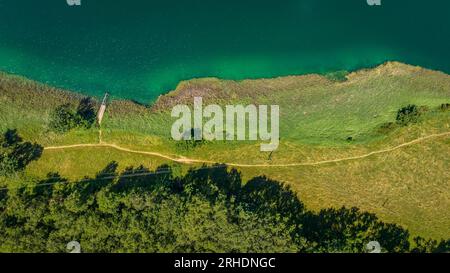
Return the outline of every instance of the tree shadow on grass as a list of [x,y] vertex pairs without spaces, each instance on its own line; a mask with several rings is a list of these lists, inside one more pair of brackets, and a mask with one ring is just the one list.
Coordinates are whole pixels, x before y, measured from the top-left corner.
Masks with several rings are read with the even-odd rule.
[[[173,195],[177,195],[187,202],[194,197],[200,197],[212,203],[223,202],[228,208],[230,221],[239,218],[232,214],[238,212],[234,208],[239,207],[264,219],[270,219],[275,224],[283,224],[288,229],[293,240],[302,244],[301,239],[309,243],[310,251],[321,252],[364,252],[367,244],[371,241],[378,241],[385,252],[407,252],[410,248],[408,231],[396,225],[382,222],[374,214],[363,212],[356,208],[324,209],[317,213],[307,209],[296,193],[289,186],[263,176],[254,178],[244,184],[238,171],[219,164],[190,169],[184,176],[174,176],[171,168],[167,165],[163,165],[152,171],[142,166],[136,168],[130,167],[118,174],[118,162],[111,162],[91,180],[85,179],[78,182],[71,183],[65,191],[67,195],[63,198],[74,199],[68,206],[75,211],[82,211],[91,208],[96,210],[96,202],[97,194],[104,188],[108,194],[102,196],[104,203],[106,198],[114,198],[106,202],[112,204],[112,212],[126,208],[119,199],[131,192],[140,196],[150,193],[158,194],[158,200]],[[49,194],[42,192],[43,196]],[[60,176],[55,177],[60,180]]]
[[43,151],[43,147],[35,143],[28,142],[24,142],[22,138],[18,135],[17,130],[7,129],[0,139],[0,174],[5,175],[10,175],[17,172],[23,171],[31,162],[39,159],[42,155]]

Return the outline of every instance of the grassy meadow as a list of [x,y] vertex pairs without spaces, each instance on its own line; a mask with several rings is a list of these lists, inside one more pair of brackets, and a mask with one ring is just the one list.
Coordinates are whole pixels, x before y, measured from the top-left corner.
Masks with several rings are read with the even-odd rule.
[[[128,101],[115,100],[110,103],[101,130],[101,141],[137,151],[159,152],[172,157],[185,157],[223,163],[274,165],[315,162],[357,156],[393,147],[429,135],[450,132],[450,111],[439,110],[440,105],[450,102],[450,76],[443,73],[394,62],[390,62],[372,69],[365,69],[347,74],[345,79],[315,75],[294,76],[271,79],[232,81],[210,78],[181,82],[177,89],[161,97],[149,107]],[[363,158],[313,166],[265,167],[237,167],[246,179],[261,175],[288,183],[299,193],[301,199],[309,208],[317,210],[328,207],[355,206],[378,215],[381,220],[400,224],[413,234],[437,239],[450,237],[450,136],[429,139],[409,146]],[[170,130],[173,120],[170,116],[171,107],[180,103],[192,104],[194,96],[203,96],[203,104],[278,104],[280,108],[280,146],[269,159],[269,155],[259,151],[260,142],[208,142],[191,150],[183,148],[170,138]],[[55,107],[67,103],[75,105],[82,99],[80,95],[50,87],[16,76],[0,74],[0,129],[15,128],[24,139],[36,142],[45,147],[100,142],[99,128],[73,130],[63,135],[52,132],[48,127],[50,113]],[[29,165],[25,172],[27,176],[44,177],[50,172],[59,172],[62,176],[74,179],[94,175],[112,161],[118,161],[121,169],[142,165],[151,169],[167,163],[181,173],[191,166],[168,161],[163,158],[121,151],[105,147],[81,147],[59,150],[46,150],[39,160]],[[418,123],[404,126],[395,125],[397,110],[409,104],[414,104],[425,109]],[[15,183],[14,179],[0,182],[7,186]],[[395,122],[388,127],[384,126],[390,122]]]

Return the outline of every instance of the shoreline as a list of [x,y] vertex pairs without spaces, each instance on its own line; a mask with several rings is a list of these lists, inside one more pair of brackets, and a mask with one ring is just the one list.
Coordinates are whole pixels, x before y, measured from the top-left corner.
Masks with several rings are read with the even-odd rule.
[[[402,62],[395,60],[389,60],[370,66],[359,67],[354,69],[341,69],[320,73],[321,72],[298,74],[291,74],[279,76],[254,78],[234,79],[222,78],[215,76],[196,77],[178,81],[174,89],[165,91],[160,94],[152,101],[146,103],[141,101],[137,98],[116,97],[113,92],[106,90],[103,91],[111,93],[111,100],[118,101],[128,101],[146,107],[150,107],[156,103],[160,97],[169,96],[178,90],[181,84],[191,82],[211,79],[211,80],[235,82],[251,81],[274,80],[296,77],[317,76],[327,78],[328,75],[345,72],[347,76],[355,73],[373,70],[388,64],[398,64],[440,72],[449,75],[443,71],[427,68],[417,65]],[[0,70],[0,75],[5,75],[17,78],[24,81],[30,81],[36,84],[42,85],[50,89],[54,89],[83,97],[90,97],[97,100],[101,100],[100,96],[87,94],[88,92],[77,91],[43,82],[23,75],[11,72]]]
[[[345,73],[345,81],[353,75],[363,72],[367,72],[391,65],[401,65],[418,69],[423,69],[450,75],[443,71],[423,67],[418,65],[410,64],[394,60],[389,60],[378,64],[366,67],[361,67],[351,70],[339,70],[322,73],[313,73],[295,74],[271,77],[251,78],[241,79],[239,80],[223,78],[213,76],[193,78],[184,80],[180,80],[174,89],[166,91],[158,95],[156,99],[147,103],[139,101],[139,99],[116,97],[113,92],[106,90],[101,91],[110,93],[110,101],[127,102],[147,108],[152,108],[161,98],[175,96],[182,85],[188,83],[201,81],[212,80],[220,82],[222,81],[239,83],[246,81],[256,81],[279,80],[290,78],[305,77],[318,77],[325,78],[332,81],[340,81],[331,79],[326,76],[336,73]],[[5,75],[9,77],[14,77],[20,80],[43,86],[47,89],[49,89],[65,93],[76,98],[90,97],[99,103],[102,99],[101,96],[87,94],[88,92],[77,91],[68,89],[47,83],[42,82],[22,75],[0,70],[0,75]]]

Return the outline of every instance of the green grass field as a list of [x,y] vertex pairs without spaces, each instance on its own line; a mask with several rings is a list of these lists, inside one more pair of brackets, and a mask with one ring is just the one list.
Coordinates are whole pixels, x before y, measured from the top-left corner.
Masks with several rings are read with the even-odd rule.
[[[275,165],[298,163],[307,163],[358,156],[394,147],[429,135],[450,132],[450,111],[442,111],[438,109],[441,104],[450,103],[450,76],[443,73],[394,62],[390,62],[375,68],[349,73],[344,81],[318,75],[295,76],[272,79],[229,81],[210,78],[182,82],[176,90],[162,97],[149,108],[127,101],[115,100],[109,106],[102,127],[102,141],[133,150],[157,152],[176,157],[180,156],[223,163]],[[327,207],[354,206],[376,214],[384,221],[397,223],[410,230],[412,234],[439,239],[450,238],[450,136],[429,139],[391,151],[359,159],[311,166],[269,167],[237,167],[247,179],[257,175],[263,175],[291,184],[308,207],[316,210]],[[268,161],[268,154],[259,151],[259,142],[211,142],[190,150],[181,149],[170,137],[170,128],[173,121],[170,117],[171,107],[179,103],[192,104],[194,96],[203,96],[203,103],[234,104],[280,104],[280,147]],[[99,142],[99,129],[74,130],[64,135],[58,135],[48,130],[49,114],[56,106],[66,103],[77,104],[81,96],[13,76],[0,73],[0,129],[17,128],[24,139],[35,141],[44,147]],[[27,168],[26,175],[41,177],[52,171],[72,179],[93,175],[112,161],[120,162],[120,168],[143,165],[151,169],[163,164],[169,164],[181,172],[190,166],[167,161],[158,157],[125,152],[103,147],[79,148],[45,151],[42,157]],[[395,122],[397,110],[409,104],[428,107],[428,111],[422,115],[419,122],[405,127],[397,126],[388,130],[379,130],[384,123]]]

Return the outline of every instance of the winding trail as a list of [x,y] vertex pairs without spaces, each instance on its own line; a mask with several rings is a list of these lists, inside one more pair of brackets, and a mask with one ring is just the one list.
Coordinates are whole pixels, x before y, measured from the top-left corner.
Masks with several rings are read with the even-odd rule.
[[282,164],[249,164],[229,163],[219,162],[197,159],[193,159],[180,156],[176,157],[156,152],[140,151],[126,148],[113,144],[103,143],[100,138],[100,143],[94,144],[80,144],[60,146],[55,146],[45,147],[44,150],[58,150],[79,148],[88,147],[101,147],[112,148],[120,151],[137,154],[160,157],[175,162],[185,164],[190,164],[201,163],[212,164],[221,163],[229,166],[238,167],[283,167],[306,166],[315,166],[333,163],[363,159],[374,155],[386,153],[419,143],[430,139],[442,137],[450,136],[450,132],[443,133],[430,135],[413,140],[393,147],[371,152],[363,155],[327,160],[312,162]]

